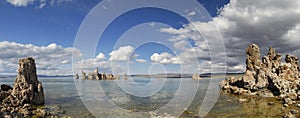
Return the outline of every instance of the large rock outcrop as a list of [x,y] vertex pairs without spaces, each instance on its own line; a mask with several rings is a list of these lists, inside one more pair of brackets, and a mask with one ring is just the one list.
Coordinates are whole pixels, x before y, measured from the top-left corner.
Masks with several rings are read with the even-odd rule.
[[283,99],[286,104],[291,104],[296,103],[296,100],[300,100],[300,90],[299,67],[299,60],[297,57],[287,54],[285,58],[285,62],[282,62],[281,55],[275,51],[271,46],[269,49],[268,54],[261,59],[260,55],[260,51],[259,47],[255,44],[251,44],[246,50],[246,71],[244,76],[240,78],[236,78],[232,77],[226,79],[220,82],[221,90],[236,94],[251,95],[256,95],[270,97],[276,96]]
[[75,75],[75,79],[79,79],[79,76],[77,72]]
[[91,80],[101,80],[102,79],[100,74],[99,73],[98,69],[96,67],[95,71],[88,74],[88,79]]
[[[0,107],[2,115],[11,115],[16,116],[16,114],[20,116],[21,117],[27,117],[31,115],[33,109],[30,107],[33,105],[42,105],[45,103],[44,98],[44,94],[43,90],[42,83],[38,81],[37,77],[36,70],[35,62],[33,58],[27,58],[23,59],[20,59],[19,62],[18,74],[15,81],[14,86],[12,89],[10,87],[1,86],[0,97],[1,106]],[[9,88],[7,89],[2,89],[4,88]]]
[[201,77],[197,74],[193,74],[192,76],[192,80],[201,80]]
[[12,93],[13,96],[25,102],[26,103],[28,103],[36,105],[41,105],[45,103],[44,98],[43,88],[41,82],[38,81],[36,71],[35,60],[32,58],[27,58],[25,59],[20,59],[19,61],[19,65],[18,74],[16,78]]
[[85,72],[83,70],[82,72],[82,80],[86,80],[87,77]]

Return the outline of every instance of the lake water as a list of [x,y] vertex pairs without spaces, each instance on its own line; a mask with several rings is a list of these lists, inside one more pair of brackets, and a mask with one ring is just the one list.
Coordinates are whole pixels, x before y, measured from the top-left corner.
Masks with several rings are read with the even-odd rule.
[[[210,79],[205,79],[198,81],[192,80],[188,78],[182,79],[175,78],[165,79],[157,79],[133,78],[128,81],[123,80],[111,81],[84,80],[75,80],[70,77],[52,77],[46,78],[40,77],[39,79],[42,83],[44,88],[46,107],[52,110],[60,111],[61,116],[82,117],[162,117],[197,117],[198,115],[206,95],[210,96],[213,93],[207,92]],[[281,109],[281,106],[279,102],[271,98],[249,99],[245,102],[239,102],[240,97],[231,95],[224,93],[220,93],[215,105],[212,98],[209,103],[214,107],[207,114],[205,117],[251,117],[255,116],[272,117],[280,117],[285,111]],[[15,78],[0,78],[0,84],[6,84],[13,85]],[[279,104],[274,106],[267,105],[271,101]],[[223,80],[221,79],[213,79],[216,81]],[[268,112],[265,110],[270,110],[275,112]],[[208,96],[206,102],[210,100]]]

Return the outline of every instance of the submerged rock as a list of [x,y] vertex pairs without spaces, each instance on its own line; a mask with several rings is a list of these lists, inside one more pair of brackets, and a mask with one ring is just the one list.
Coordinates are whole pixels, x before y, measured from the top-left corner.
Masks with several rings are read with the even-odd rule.
[[4,91],[8,91],[13,89],[11,86],[4,84],[1,85],[1,90]]
[[251,44],[246,50],[246,71],[244,76],[240,78],[233,78],[235,77],[227,78],[220,82],[221,90],[229,92],[235,94],[256,95],[263,96],[276,96],[280,98],[287,104],[293,104],[295,100],[300,100],[300,90],[299,67],[299,60],[297,57],[287,54],[285,58],[285,62],[281,62],[281,54],[277,53],[272,47],[269,48],[268,55],[264,56],[260,60],[260,51],[259,47],[255,44]]

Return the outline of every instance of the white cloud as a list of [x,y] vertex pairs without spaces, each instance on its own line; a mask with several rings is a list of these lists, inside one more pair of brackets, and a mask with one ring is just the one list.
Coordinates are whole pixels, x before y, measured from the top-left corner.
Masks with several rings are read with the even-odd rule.
[[80,61],[76,62],[76,63],[74,67],[79,70],[92,70],[96,67],[100,67],[98,68],[106,70],[109,69],[111,67],[109,62],[105,60],[99,60],[95,58],[90,58],[92,59],[84,59]]
[[[37,1],[41,2],[40,3],[39,5],[34,8],[39,9],[46,7],[45,6],[47,5],[47,0],[5,0],[8,2],[12,5],[14,5],[16,7],[28,7],[26,6],[34,4]],[[51,0],[51,1],[49,0],[48,3],[50,3],[50,5],[55,5],[60,6],[65,3],[74,1],[72,0]]]
[[62,5],[64,3],[68,2],[72,2],[72,0],[57,0],[56,2],[58,6]]
[[[100,70],[98,71],[108,72],[108,71],[110,72],[112,68],[112,63],[107,60],[105,55],[104,54],[100,52],[95,58],[83,59],[79,61],[76,62],[74,66],[74,70],[76,73],[80,73],[82,71],[87,71],[85,72],[91,71],[89,72],[94,71],[95,68],[97,68]],[[114,68],[118,68],[118,66],[114,66]]]
[[40,9],[46,6],[47,2],[46,4],[46,0],[40,0],[40,4],[38,8]]
[[106,59],[106,56],[102,53],[100,52],[96,57],[97,60],[102,60]]
[[145,63],[148,62],[144,59],[137,59],[134,61],[141,63]]
[[173,47],[180,50],[185,50],[189,43],[187,43],[189,42],[185,40],[181,40],[179,41],[174,42],[176,41],[174,41]]
[[190,17],[188,16],[192,16],[196,15],[196,12],[194,11],[190,11],[192,12],[188,12],[187,16]]
[[109,54],[110,56],[109,61],[129,61],[131,55],[135,56],[133,55],[134,49],[134,48],[130,46],[122,46],[124,47],[120,47],[119,49],[113,51]]
[[17,7],[26,7],[27,5],[34,4],[32,3],[36,0],[5,0],[8,2],[13,5]]
[[154,27],[156,23],[154,22],[152,22],[148,24],[152,27]]
[[[198,57],[202,58],[208,58],[197,51],[209,53],[209,49],[205,40],[214,40],[219,38],[217,34],[219,29],[220,33],[223,37],[228,58],[227,59],[228,70],[234,72],[241,72],[245,70],[241,67],[245,67],[245,48],[251,43],[255,43],[259,45],[263,54],[266,54],[268,47],[271,46],[275,47],[279,52],[283,53],[294,52],[294,53],[299,52],[300,38],[299,32],[300,32],[300,0],[231,0],[222,10],[221,8],[219,15],[208,22],[202,22],[198,21],[185,25],[182,29],[164,28],[159,31],[175,35],[168,40],[175,42],[176,43],[181,40],[192,39],[195,43]],[[188,57],[187,51],[183,51],[183,53],[178,55],[186,55],[178,57]],[[202,33],[198,34],[198,29]],[[212,48],[219,48],[217,47],[209,47]]]
[[[37,46],[30,44],[22,44],[14,42],[3,41],[1,42],[0,43],[0,70],[1,72],[10,73],[15,73],[15,72],[18,67],[18,59],[28,57],[32,57],[36,59],[37,68],[39,69],[38,73],[41,74],[46,74],[42,72],[49,71],[60,70],[62,65],[69,64],[70,64],[72,56],[72,54],[74,54],[73,56],[78,57],[82,56],[82,55],[78,49],[74,49],[70,47],[66,48],[64,48],[61,46],[54,43],[50,44],[47,46]],[[71,74],[69,69],[69,74]],[[53,73],[51,74],[55,74],[57,73]],[[65,74],[67,73],[62,73]]]
[[169,64],[180,64],[182,63],[180,59],[177,57],[175,57],[167,52],[164,52],[160,54],[156,53],[155,53],[150,57],[151,61],[155,62],[153,63]]
[[180,28],[181,29],[167,28],[163,28],[159,30],[162,32],[166,32],[172,34],[182,34],[187,33],[190,31],[188,29]]
[[[110,56],[107,60],[106,55],[100,52],[95,58],[82,59],[76,62],[74,66],[74,70],[76,73],[80,73],[82,70],[88,72],[90,72],[94,70],[94,68],[98,68],[99,70],[100,71],[110,73],[113,71],[116,73],[121,73],[125,71],[123,70],[127,70],[123,68],[126,67],[122,64],[127,64],[126,62],[127,60],[130,64],[131,63],[133,62],[128,60],[134,58],[138,57],[138,55],[137,54],[133,54],[134,50],[134,48],[130,46],[123,46],[116,50],[114,50],[108,55]],[[144,63],[146,62],[146,60],[140,59],[136,59],[137,62]]]
[[93,72],[95,68],[98,68],[100,72],[112,73],[112,69],[115,73],[115,74],[120,72],[124,72],[124,70],[123,66],[120,66],[124,63],[115,63],[106,59],[106,57],[103,53],[99,53],[95,58],[81,59],[81,60],[76,62],[73,67],[75,73],[81,73],[81,71],[89,72]]

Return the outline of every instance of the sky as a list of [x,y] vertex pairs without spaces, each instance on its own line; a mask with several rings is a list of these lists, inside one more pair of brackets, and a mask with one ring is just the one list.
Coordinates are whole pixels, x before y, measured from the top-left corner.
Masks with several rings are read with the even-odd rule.
[[[158,5],[175,6],[171,9],[178,10],[180,14],[166,9],[151,7],[145,7],[128,11],[119,15],[106,27],[103,23],[115,14],[118,14],[121,8],[133,6],[137,3],[130,1],[121,4],[118,0],[39,0],[1,0],[0,5],[0,74],[7,74],[16,73],[18,59],[30,56],[36,59],[38,74],[47,75],[61,75],[78,73],[82,70],[89,72],[97,67],[101,72],[112,73],[148,74],[155,73],[197,73],[220,72],[243,72],[245,69],[245,49],[249,44],[254,43],[258,44],[261,48],[261,53],[266,54],[268,47],[272,46],[279,52],[283,54],[289,53],[294,55],[299,56],[300,32],[300,0],[200,0],[196,1],[201,7],[191,3],[179,4],[181,2],[174,2],[166,3],[162,1],[157,3]],[[88,33],[84,35],[86,38],[80,42],[80,32],[84,27],[82,26],[93,10],[99,15],[92,25],[91,32],[98,32],[99,29],[106,28],[101,36],[96,39],[99,42],[94,42]],[[96,48],[91,49],[95,44]]]

